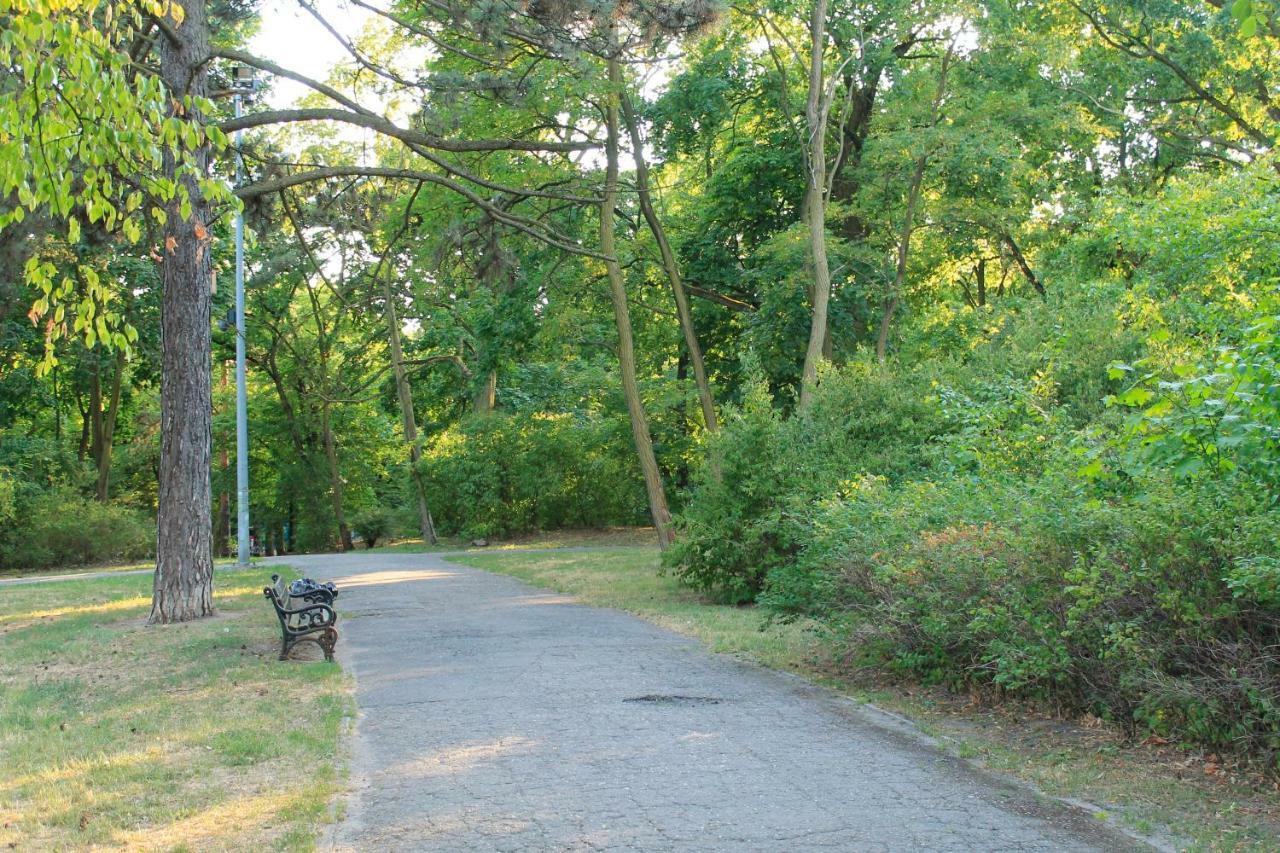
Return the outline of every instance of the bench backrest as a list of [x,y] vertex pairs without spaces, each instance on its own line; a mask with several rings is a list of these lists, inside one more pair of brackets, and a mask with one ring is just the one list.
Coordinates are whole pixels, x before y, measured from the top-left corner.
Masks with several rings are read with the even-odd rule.
[[273,584],[272,588],[276,601],[282,608],[289,609],[289,600],[288,585],[281,576],[273,574]]
[[281,611],[298,608],[304,602],[291,600],[288,584],[281,576],[272,574],[273,583],[270,588],[273,598],[273,603],[277,610],[278,618],[292,628],[302,627],[302,618],[297,615],[287,616]]

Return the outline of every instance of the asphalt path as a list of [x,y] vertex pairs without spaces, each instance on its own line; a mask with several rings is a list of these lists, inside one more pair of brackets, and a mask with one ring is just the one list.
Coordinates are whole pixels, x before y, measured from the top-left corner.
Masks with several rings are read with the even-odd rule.
[[325,846],[336,850],[945,851],[1074,851],[1150,849],[1091,816],[954,759],[894,720],[797,679],[712,653],[694,641],[617,611],[589,607],[509,578],[449,563],[435,554],[356,554],[278,558],[309,576],[339,583],[339,661],[355,675],[359,712],[354,735],[351,794]]

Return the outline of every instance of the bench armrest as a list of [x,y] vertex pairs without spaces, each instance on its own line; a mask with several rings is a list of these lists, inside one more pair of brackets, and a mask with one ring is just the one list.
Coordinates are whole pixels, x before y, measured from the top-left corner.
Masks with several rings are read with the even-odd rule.
[[280,611],[281,618],[290,632],[306,632],[334,626],[337,620],[336,612],[326,604],[318,604],[302,608]]

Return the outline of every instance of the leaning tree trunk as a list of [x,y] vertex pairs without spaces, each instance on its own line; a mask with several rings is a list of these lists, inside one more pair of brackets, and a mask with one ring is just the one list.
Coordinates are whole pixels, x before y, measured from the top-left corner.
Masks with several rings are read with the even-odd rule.
[[[150,623],[182,622],[207,616],[213,613],[210,462],[211,428],[211,260],[208,239],[209,207],[193,174],[179,174],[177,154],[171,150],[163,155],[166,177],[177,178],[190,196],[191,214],[183,218],[178,197],[166,204],[161,317],[162,369],[157,552]],[[160,74],[178,110],[185,96],[205,97],[209,30],[203,0],[178,0],[184,16],[181,22],[169,19],[171,36],[160,36]],[[202,146],[190,158],[201,176],[207,171],[208,149]],[[184,113],[183,120],[197,124],[202,118],[192,109]]]
[[1047,291],[1043,284],[1038,278],[1012,236],[1006,232],[1001,235],[1001,239],[1009,249],[1017,265],[1025,278],[1032,286],[1042,299],[1047,297]]
[[828,316],[831,282],[826,243],[826,202],[825,191],[826,177],[825,144],[827,111],[824,96],[823,54],[826,42],[826,0],[815,0],[810,25],[811,50],[806,115],[807,132],[809,136],[806,160],[807,189],[805,207],[809,236],[813,276],[810,335],[802,372],[799,405],[805,409],[811,401],[817,377],[817,366],[827,352]]
[[645,482],[651,516],[658,535],[660,547],[665,548],[674,541],[672,522],[643,404],[637,384],[634,344],[624,281],[616,256],[613,219],[618,191],[619,155],[619,93],[622,81],[620,64],[615,56],[608,60],[610,88],[606,114],[606,147],[607,163],[605,189],[600,209],[600,252],[608,258],[605,263],[618,334],[618,353],[623,389],[629,412],[635,445]]
[[632,144],[637,195],[642,212],[658,246],[665,272],[673,294],[680,326],[683,334],[703,413],[705,428],[709,433],[719,429],[714,400],[701,348],[694,325],[690,304],[673,250],[652,202],[648,178],[648,166],[645,159],[636,116],[625,93],[621,101],[622,113]]
[[426,494],[426,488],[420,471],[421,453],[417,440],[416,422],[411,390],[404,367],[399,321],[394,302],[394,297],[388,276],[384,281],[384,299],[393,372],[401,414],[403,437],[409,449],[411,476],[415,488],[421,536],[424,541],[434,546],[438,541]]

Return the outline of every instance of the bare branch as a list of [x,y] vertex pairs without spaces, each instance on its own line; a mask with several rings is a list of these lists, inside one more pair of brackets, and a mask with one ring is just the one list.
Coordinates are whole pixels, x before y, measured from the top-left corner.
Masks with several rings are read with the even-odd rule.
[[598,147],[595,143],[587,141],[573,142],[501,139],[450,140],[420,131],[401,127],[386,119],[366,111],[317,108],[274,110],[247,114],[239,118],[226,119],[217,126],[227,134],[239,130],[278,124],[318,121],[332,121],[366,128],[409,144],[453,152],[475,152],[516,151],[565,153],[588,150]]

